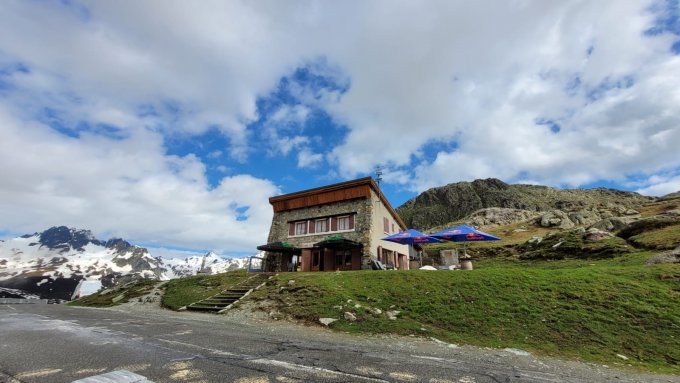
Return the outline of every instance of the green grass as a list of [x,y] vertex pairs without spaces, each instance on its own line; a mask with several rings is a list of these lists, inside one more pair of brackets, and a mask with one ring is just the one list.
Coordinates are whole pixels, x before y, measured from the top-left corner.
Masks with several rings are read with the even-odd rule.
[[144,279],[142,280],[128,283],[116,288],[104,290],[106,293],[97,293],[89,295],[67,304],[75,306],[108,307],[115,306],[127,302],[132,299],[148,294],[159,281],[155,280]]
[[523,243],[517,247],[521,259],[532,260],[550,259],[555,260],[559,259],[572,258],[592,259],[617,257],[630,252],[634,249],[623,239],[618,237],[607,238],[597,241],[590,241],[584,240],[582,234],[571,232],[562,232],[544,238],[540,243],[536,244]]
[[235,271],[213,275],[200,275],[191,277],[172,280],[165,285],[165,293],[162,298],[161,306],[174,310],[176,310],[187,305],[209,297],[238,284],[251,276],[244,270]]
[[[620,257],[596,261],[575,259],[525,262],[508,260],[478,262],[474,271],[399,271],[379,272],[365,271],[330,273],[283,273],[266,288],[255,293],[252,298],[272,300],[281,312],[298,320],[317,321],[321,316],[341,319],[331,325],[337,330],[352,332],[411,334],[436,337],[445,341],[483,346],[520,348],[536,353],[610,364],[624,364],[656,371],[680,373],[680,267],[674,265],[642,266],[643,261],[652,253],[636,253]],[[345,310],[357,314],[357,322],[343,320]],[[389,320],[385,314],[387,310],[399,310],[398,320]],[[631,358],[625,362],[615,355],[621,354]],[[383,314],[374,314],[373,308],[381,309]]]
[[673,249],[680,246],[680,223],[677,224],[658,229],[646,231],[637,235],[630,237],[629,241],[637,246],[646,248],[657,249]]

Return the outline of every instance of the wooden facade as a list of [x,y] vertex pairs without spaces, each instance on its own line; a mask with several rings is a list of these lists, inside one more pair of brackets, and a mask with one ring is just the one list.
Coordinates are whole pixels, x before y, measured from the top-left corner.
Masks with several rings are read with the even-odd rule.
[[378,187],[374,180],[370,177],[363,178],[342,183],[317,188],[270,198],[269,201],[272,206],[275,213],[290,210],[298,209],[344,201],[361,198],[370,198],[371,192],[371,188],[378,195],[383,203],[390,211],[394,217],[398,220],[402,228],[407,227],[391,206]]

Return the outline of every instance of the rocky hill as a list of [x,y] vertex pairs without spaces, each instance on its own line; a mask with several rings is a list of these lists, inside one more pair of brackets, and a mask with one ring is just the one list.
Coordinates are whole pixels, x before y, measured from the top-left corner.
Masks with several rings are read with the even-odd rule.
[[245,267],[247,259],[225,259],[211,252],[203,256],[192,256],[185,259],[153,257],[146,248],[132,245],[123,239],[117,238],[101,241],[94,237],[90,231],[59,226],[51,228],[40,233],[30,234],[0,242],[0,287],[17,290],[47,298],[69,299],[84,284],[94,285],[94,291],[99,287],[110,287],[120,283],[136,279],[151,279],[164,280],[186,276],[194,275],[200,272],[209,274],[223,272]]
[[[643,196],[637,193],[604,188],[586,189],[560,189],[543,186],[518,184],[511,185],[497,179],[490,178],[471,182],[460,182],[427,190],[398,208],[397,211],[408,226],[420,230],[424,230],[445,225],[472,215],[492,215],[498,219],[506,213],[527,219],[536,217],[541,219],[545,218],[544,226],[559,226],[566,228],[576,225],[586,225],[593,224],[607,218],[635,216],[639,207],[656,200],[656,198]],[[505,210],[483,211],[490,208],[500,208]],[[551,212],[550,216],[544,215]]]

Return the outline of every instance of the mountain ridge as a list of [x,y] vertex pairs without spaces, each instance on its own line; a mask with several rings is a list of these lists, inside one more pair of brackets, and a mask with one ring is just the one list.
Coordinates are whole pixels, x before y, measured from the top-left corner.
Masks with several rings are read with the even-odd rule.
[[573,212],[590,209],[612,210],[614,216],[622,215],[630,209],[658,200],[658,198],[642,196],[638,193],[606,188],[580,189],[560,189],[541,185],[509,184],[494,178],[471,180],[428,189],[400,206],[396,210],[407,226],[420,230],[425,230],[444,225],[463,218],[481,209],[492,208],[504,208],[538,212],[546,212],[554,210]]
[[133,245],[121,238],[112,238],[105,241],[97,239],[90,230],[80,230],[63,226],[56,226],[39,233],[28,234],[0,242],[0,287],[23,290],[29,294],[39,295],[45,298],[69,299],[84,281],[109,287],[135,279],[151,279],[164,280],[204,273],[219,273],[246,267],[247,258],[223,258],[212,252],[199,256],[193,256],[182,259],[174,258],[153,257],[146,248]]

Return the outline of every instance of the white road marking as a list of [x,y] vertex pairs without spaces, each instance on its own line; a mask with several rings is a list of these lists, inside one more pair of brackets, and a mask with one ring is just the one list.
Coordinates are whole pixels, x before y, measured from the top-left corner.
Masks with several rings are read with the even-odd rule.
[[249,362],[259,364],[272,365],[292,370],[307,372],[318,374],[322,373],[326,374],[343,376],[355,379],[377,382],[389,382],[386,380],[363,376],[354,374],[331,370],[313,366],[309,366],[292,363],[271,359],[262,358],[260,359],[255,359],[249,360]]
[[38,370],[28,371],[22,372],[17,374],[16,377],[20,379],[32,378],[49,376],[62,371],[62,369],[42,369]]
[[286,369],[311,373],[316,374],[323,374],[337,376],[342,376],[366,381],[381,382],[389,382],[386,380],[363,376],[361,375],[326,369],[320,367],[310,366],[293,363],[278,360],[256,357],[258,356],[243,354],[237,354],[221,350],[201,346],[189,343],[159,338],[158,340],[173,344],[178,344],[210,352],[214,354],[233,357],[237,357],[251,363],[278,366]]
[[15,311],[17,310],[13,307],[9,305],[4,305],[4,306],[9,308],[10,309],[14,311]]
[[71,382],[74,383],[154,383],[145,377],[125,370],[120,370],[102,374],[81,379]]

